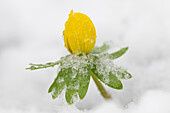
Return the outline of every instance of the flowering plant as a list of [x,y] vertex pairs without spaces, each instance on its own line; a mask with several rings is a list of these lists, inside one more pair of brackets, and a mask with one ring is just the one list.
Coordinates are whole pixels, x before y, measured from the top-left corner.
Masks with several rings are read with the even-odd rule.
[[128,47],[123,48],[113,53],[107,53],[108,48],[109,50],[109,45],[105,44],[103,46],[94,48],[96,40],[96,31],[94,26],[92,22],[89,17],[84,14],[80,13],[73,13],[72,9],[71,12],[67,21],[65,24],[65,30],[63,31],[64,37],[65,46],[67,49],[71,54],[61,58],[59,61],[46,63],[47,64],[29,64],[32,65],[28,68],[25,69],[34,70],[40,69],[44,68],[53,67],[56,65],[59,65],[59,71],[57,76],[47,92],[51,93],[53,99],[57,98],[65,88],[65,97],[68,104],[73,104],[78,98],[78,97],[82,100],[85,96],[87,92],[90,80],[91,76],[92,77],[102,95],[105,99],[111,98],[111,95],[106,91],[101,82],[102,82],[112,88],[120,90],[124,88],[121,82],[121,79],[129,79],[132,77],[130,73],[127,72],[127,70],[115,65],[113,62],[113,60],[118,58],[124,54],[128,49]]

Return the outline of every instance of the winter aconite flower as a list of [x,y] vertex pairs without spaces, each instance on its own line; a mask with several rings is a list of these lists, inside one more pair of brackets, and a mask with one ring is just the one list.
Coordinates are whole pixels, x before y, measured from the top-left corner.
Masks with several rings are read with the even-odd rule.
[[63,31],[64,37],[65,46],[69,52],[73,54],[77,54],[86,53],[86,54],[90,53],[93,48],[94,48],[96,40],[96,31],[94,25],[91,20],[87,15],[81,13],[75,12],[77,13],[73,13],[73,10],[70,11],[69,17],[65,24],[65,30]]
[[59,66],[58,74],[49,88],[48,93],[51,93],[53,99],[56,99],[59,95],[64,94],[61,92],[65,91],[65,98],[68,104],[70,105],[76,102],[78,99],[83,100],[86,96],[91,79],[93,79],[101,94],[105,99],[112,99],[110,94],[106,90],[101,82],[110,87],[114,89],[121,90],[123,89],[123,85],[121,81],[123,79],[129,79],[133,77],[127,70],[120,66],[115,65],[113,60],[118,58],[125,54],[129,47],[124,47],[117,51],[112,53],[107,53],[107,50],[111,47],[106,43],[102,46],[94,48],[96,40],[96,31],[94,26],[92,22],[88,16],[84,14],[80,13],[73,13],[73,10],[70,11],[69,17],[65,24],[65,30],[63,31],[64,37],[65,46],[71,54],[62,57],[57,61],[53,62],[49,62],[45,64],[30,64],[30,67],[25,69],[34,70],[41,69],[50,67]]

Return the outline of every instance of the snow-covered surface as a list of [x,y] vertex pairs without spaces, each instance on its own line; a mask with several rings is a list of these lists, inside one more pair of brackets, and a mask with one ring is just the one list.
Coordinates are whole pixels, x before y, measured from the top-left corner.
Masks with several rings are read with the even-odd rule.
[[[0,3],[0,113],[85,113],[83,112],[93,113],[170,113],[170,47],[169,48],[170,40],[170,0],[86,0],[83,1],[79,0],[23,0],[1,0]],[[71,106],[68,106],[62,94],[58,99],[54,100],[51,99],[51,95],[47,93],[48,89],[57,73],[57,67],[38,71],[26,71],[25,68],[30,62],[37,63],[45,63],[45,62],[58,60],[62,56],[68,54],[63,42],[62,33],[64,29],[64,24],[67,19],[71,9],[87,14],[93,21],[97,31],[97,41],[96,45],[100,45],[106,41],[112,41],[112,47],[111,51],[117,50],[121,47],[130,46],[127,54],[114,62],[117,64],[126,67],[133,76],[131,80],[123,80],[124,87],[124,91],[117,91],[105,86],[114,99],[111,101],[105,101],[100,95],[93,81],[91,80],[88,92],[84,100]]]

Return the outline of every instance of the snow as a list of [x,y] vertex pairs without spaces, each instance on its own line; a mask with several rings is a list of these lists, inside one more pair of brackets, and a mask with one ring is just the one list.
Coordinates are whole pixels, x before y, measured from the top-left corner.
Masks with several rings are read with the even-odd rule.
[[[0,3],[0,81],[0,113],[87,113],[100,113],[104,112],[111,113],[169,113],[170,111],[169,104],[170,106],[170,68],[170,50],[169,46],[170,42],[170,6],[170,0],[121,0],[118,1],[114,0],[86,0],[82,1],[78,0],[74,0],[70,1],[66,0],[59,1],[55,0],[1,0]],[[123,66],[133,75],[133,78],[129,80],[123,80],[124,87],[123,91],[117,91],[105,86],[107,90],[111,93],[113,100],[111,101],[106,101],[102,98],[93,81],[91,80],[88,92],[83,101],[80,101],[74,105],[68,106],[64,98],[64,93],[55,100],[52,100],[51,96],[48,92],[48,89],[56,76],[58,68],[57,67],[36,71],[31,71],[25,70],[29,63],[44,63],[58,60],[69,53],[65,47],[62,35],[62,31],[64,30],[64,25],[67,19],[71,9],[87,14],[93,21],[97,31],[97,41],[96,45],[101,45],[106,41],[112,42],[110,52],[118,50],[122,47],[129,46],[129,50],[123,57],[115,60],[115,64]]]
[[124,109],[120,108],[120,106],[117,106],[116,103],[112,102],[109,102],[101,105],[99,109],[97,108],[91,111],[91,113],[105,113],[103,112],[111,113],[115,113],[113,112],[118,113],[168,113],[170,112],[169,107],[169,105],[170,97],[168,92],[165,92],[157,90],[151,90],[153,91],[148,91],[148,92],[144,94],[138,102],[132,102],[128,104],[128,108]]
[[[73,73],[75,73],[75,76],[77,71],[78,71],[83,74],[83,73],[87,73],[87,69],[84,69],[85,66],[90,65],[88,57],[90,57],[85,55],[85,54],[80,55],[82,56],[72,55],[73,54],[69,55],[65,57],[64,56],[61,60],[61,64],[59,66],[60,69],[65,68],[65,69],[72,68],[73,71],[74,69]],[[74,72],[75,70],[76,72]]]
[[[99,73],[99,77],[101,75],[103,75],[103,80],[104,78],[105,83],[109,83],[110,82],[109,79],[109,74],[112,73],[112,74],[117,76],[118,78],[119,79],[124,78],[128,79],[129,77],[129,76],[127,73],[123,78],[122,74],[126,72],[127,70],[120,66],[115,65],[113,60],[111,59],[109,59],[109,55],[107,54],[99,54],[98,56],[98,60],[91,61],[93,62],[90,64],[95,64],[96,66],[96,73]],[[91,67],[93,68],[92,65]]]

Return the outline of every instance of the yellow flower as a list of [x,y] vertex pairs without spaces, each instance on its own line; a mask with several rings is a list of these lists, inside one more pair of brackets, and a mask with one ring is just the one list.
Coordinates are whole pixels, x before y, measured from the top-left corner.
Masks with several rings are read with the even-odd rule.
[[79,54],[83,53],[87,54],[90,53],[93,48],[94,48],[96,40],[96,31],[94,25],[88,16],[84,14],[78,12],[74,13],[73,14],[73,10],[70,11],[69,17],[65,24],[65,30],[63,31],[65,46],[70,53],[75,54]]

